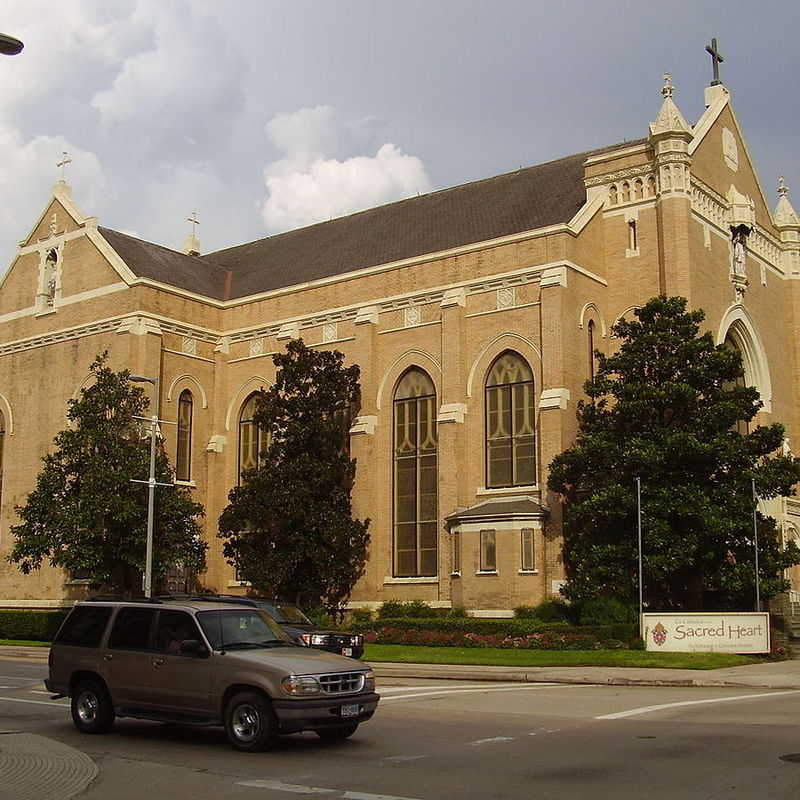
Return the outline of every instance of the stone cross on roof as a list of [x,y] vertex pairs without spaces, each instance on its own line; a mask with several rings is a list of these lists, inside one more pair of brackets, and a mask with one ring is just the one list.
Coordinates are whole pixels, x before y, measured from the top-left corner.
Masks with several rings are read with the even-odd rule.
[[194,210],[189,218],[188,216],[187,219],[192,225],[192,236],[196,236],[196,226],[200,224],[200,222],[198,218],[198,214],[197,210]]
[[713,86],[720,85],[722,82],[719,75],[719,64],[723,62],[724,58],[719,52],[716,38],[712,38],[711,44],[706,46],[705,49],[712,57],[713,71],[713,79],[710,85]]
[[669,73],[664,73],[663,77],[664,85],[661,89],[661,93],[664,98],[669,98],[673,97],[674,87],[672,84],[672,75]]
[[789,187],[786,185],[784,176],[780,176],[778,180],[778,189],[777,191],[779,196],[783,197],[788,195]]
[[57,168],[61,168],[61,172],[60,183],[66,183],[65,176],[65,169],[68,164],[72,163],[72,159],[71,159],[66,151],[62,151],[62,157],[60,161],[56,164]]

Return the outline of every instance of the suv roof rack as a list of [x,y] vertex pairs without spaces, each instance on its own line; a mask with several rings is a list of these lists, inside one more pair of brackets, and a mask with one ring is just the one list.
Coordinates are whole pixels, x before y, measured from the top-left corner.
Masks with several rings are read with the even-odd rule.
[[87,598],[82,602],[121,602],[140,603],[159,604],[162,602],[158,597],[146,598],[141,597],[131,598],[125,598],[119,595],[111,594],[107,594],[105,595],[94,595]]

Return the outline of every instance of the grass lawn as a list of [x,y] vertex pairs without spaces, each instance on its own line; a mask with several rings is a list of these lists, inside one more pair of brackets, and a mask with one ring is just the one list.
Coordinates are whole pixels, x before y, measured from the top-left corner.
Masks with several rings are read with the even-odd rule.
[[366,644],[364,660],[380,662],[470,665],[490,665],[516,667],[596,666],[701,669],[712,669],[757,663],[758,659],[725,653],[657,653],[642,651],[620,650],[555,651],[484,648],[434,647],[405,645]]
[[33,641],[23,640],[0,639],[0,646],[21,646],[44,647],[50,647],[50,642]]

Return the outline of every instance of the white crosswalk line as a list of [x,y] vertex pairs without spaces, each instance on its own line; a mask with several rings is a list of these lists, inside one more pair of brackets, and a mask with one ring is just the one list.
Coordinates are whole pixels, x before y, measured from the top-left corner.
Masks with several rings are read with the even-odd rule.
[[681,707],[756,699],[761,699],[794,694],[800,694],[800,690],[790,690],[792,691],[769,692],[754,694],[676,702],[642,707],[594,717],[598,720],[609,720],[620,719],[649,713],[662,710]]

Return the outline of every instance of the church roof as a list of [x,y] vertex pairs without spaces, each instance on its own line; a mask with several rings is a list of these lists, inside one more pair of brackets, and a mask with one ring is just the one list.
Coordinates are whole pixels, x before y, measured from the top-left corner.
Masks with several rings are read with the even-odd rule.
[[[201,256],[189,256],[104,228],[100,230],[135,274],[218,299],[234,299],[440,251],[569,221],[585,203],[584,162],[588,157],[620,147],[616,145],[582,153],[470,183],[414,197]],[[626,145],[643,143],[644,139]]]
[[139,277],[149,278],[163,283],[217,299],[223,299],[225,291],[226,270],[207,262],[196,256],[188,255],[134,237],[99,225],[98,230],[133,272]]
[[452,526],[471,522],[484,523],[502,521],[518,521],[542,519],[548,515],[548,511],[531,496],[512,496],[492,498],[478,503],[468,508],[460,510],[446,517],[447,525]]

